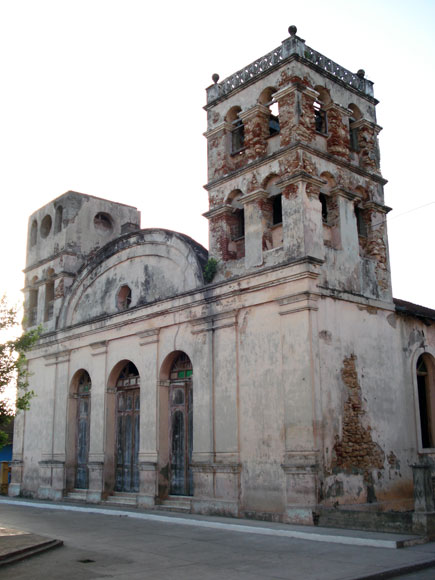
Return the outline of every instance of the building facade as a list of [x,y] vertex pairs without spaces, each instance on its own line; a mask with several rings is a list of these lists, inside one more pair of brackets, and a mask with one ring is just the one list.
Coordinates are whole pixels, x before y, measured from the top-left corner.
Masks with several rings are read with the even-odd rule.
[[289,36],[279,47],[221,82],[216,74],[207,92],[208,177],[210,252],[185,235],[161,229],[140,229],[140,216],[136,208],[69,191],[30,216],[25,286],[27,326],[43,325],[43,335],[28,357],[34,393],[30,410],[16,416],[13,471],[10,494],[58,500],[68,495],[93,502],[128,501],[143,507],[168,506],[178,498],[193,512],[264,518],[288,522],[313,523],[320,507],[373,505],[380,510],[410,510],[414,505],[412,465],[420,462],[430,465],[435,454],[435,311],[392,298],[383,189],[373,86],[362,70],[354,74],[315,51],[289,27]]

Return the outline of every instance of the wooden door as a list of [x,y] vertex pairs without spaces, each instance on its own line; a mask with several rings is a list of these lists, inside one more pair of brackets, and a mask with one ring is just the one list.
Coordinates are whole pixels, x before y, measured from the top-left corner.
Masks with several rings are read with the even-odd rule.
[[126,492],[139,492],[139,468],[138,464],[139,442],[140,418],[140,388],[128,388],[126,389],[118,389],[116,405],[117,406],[116,423],[117,430],[116,445],[116,464],[115,491]]
[[77,395],[77,427],[76,448],[77,452],[76,463],[76,468],[75,487],[79,489],[88,489],[88,468],[89,446],[90,420],[90,402],[91,404],[90,393],[91,383],[89,375],[85,371],[79,380]]
[[192,453],[193,441],[193,403],[192,380],[192,366],[187,356],[183,354],[175,362],[172,369],[169,398],[169,431],[170,453],[170,495],[193,495]]

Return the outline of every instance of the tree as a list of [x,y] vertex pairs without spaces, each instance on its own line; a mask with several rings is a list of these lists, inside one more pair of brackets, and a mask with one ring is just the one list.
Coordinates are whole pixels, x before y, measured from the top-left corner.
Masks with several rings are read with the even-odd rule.
[[[8,424],[14,415],[16,410],[24,410],[29,408],[30,400],[34,394],[29,388],[29,375],[27,368],[26,352],[28,352],[39,338],[39,328],[24,333],[17,338],[6,340],[0,344],[0,448],[8,443],[8,437],[3,428]],[[9,307],[4,296],[0,300],[0,333],[7,334],[14,328],[18,326],[17,317],[17,309]],[[15,410],[5,396],[5,392],[8,386],[15,386],[17,391]]]

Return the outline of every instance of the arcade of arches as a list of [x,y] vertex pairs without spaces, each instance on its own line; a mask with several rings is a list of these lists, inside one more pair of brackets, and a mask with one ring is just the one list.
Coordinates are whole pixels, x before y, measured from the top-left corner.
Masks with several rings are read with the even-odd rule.
[[[116,365],[111,374],[114,388],[107,388],[108,403],[107,408],[107,449],[114,448],[113,454],[107,453],[109,466],[104,470],[106,480],[105,485],[107,492],[139,493],[140,482],[139,457],[140,443],[140,373],[132,361],[123,361]],[[164,496],[169,495],[193,496],[192,452],[193,446],[193,367],[189,358],[183,351],[171,354],[172,361],[169,369],[166,407],[162,412],[162,419],[167,426],[166,449],[163,454],[168,457],[167,470],[167,485],[160,487]],[[68,436],[70,473],[66,487],[70,489],[86,490],[89,486],[89,462],[91,405],[91,378],[88,372],[82,369],[75,374],[71,383],[71,389],[69,415],[71,425]]]

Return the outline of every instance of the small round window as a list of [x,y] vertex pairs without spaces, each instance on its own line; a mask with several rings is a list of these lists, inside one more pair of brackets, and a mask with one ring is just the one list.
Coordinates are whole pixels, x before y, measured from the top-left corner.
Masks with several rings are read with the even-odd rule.
[[96,229],[102,232],[107,232],[111,231],[113,227],[111,217],[106,213],[100,212],[95,215],[94,220],[94,225]]
[[52,220],[50,215],[46,215],[43,219],[41,223],[40,229],[40,233],[42,238],[46,238],[49,234],[51,230],[52,224]]
[[129,286],[127,285],[123,285],[120,289],[117,296],[117,306],[118,310],[123,311],[121,310],[126,310],[130,307],[131,303],[131,290]]

